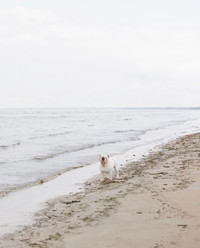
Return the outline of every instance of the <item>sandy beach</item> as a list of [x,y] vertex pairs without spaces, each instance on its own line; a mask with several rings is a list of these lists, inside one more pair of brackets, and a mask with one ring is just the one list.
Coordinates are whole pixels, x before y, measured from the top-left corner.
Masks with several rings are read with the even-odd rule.
[[191,248],[196,248],[200,246],[200,138],[200,134],[188,135],[162,146],[160,152],[151,152],[149,156],[120,169],[120,180],[115,180],[111,183],[100,183],[98,178],[93,179],[85,184],[85,191],[74,195],[60,197],[52,200],[46,203],[46,208],[35,215],[36,220],[34,225],[27,227],[21,231],[3,237],[0,241],[0,247],[3,248],[13,247],[18,248],[34,247],[47,248],[76,248],[81,247],[94,248],[111,247],[120,248],[124,247],[129,248],[135,247],[140,248],[168,248],[172,247]]

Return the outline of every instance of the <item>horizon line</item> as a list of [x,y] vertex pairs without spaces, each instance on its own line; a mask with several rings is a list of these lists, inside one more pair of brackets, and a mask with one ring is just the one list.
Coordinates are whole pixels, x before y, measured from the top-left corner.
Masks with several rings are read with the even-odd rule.
[[0,107],[0,109],[200,109],[200,106],[196,107],[193,106],[189,107],[175,107],[177,106],[169,107],[90,107],[84,106],[86,107]]

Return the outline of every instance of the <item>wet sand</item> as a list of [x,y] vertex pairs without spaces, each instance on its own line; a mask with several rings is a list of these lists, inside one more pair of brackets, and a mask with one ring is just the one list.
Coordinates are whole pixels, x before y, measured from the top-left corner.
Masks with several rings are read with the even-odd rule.
[[82,247],[93,248],[112,247],[119,248],[123,247],[130,248],[135,247],[140,248],[168,248],[172,247],[191,248],[195,248],[200,247],[200,138],[200,134],[194,134],[180,138],[161,147],[161,151],[154,153],[152,151],[148,157],[144,157],[141,161],[135,162],[120,170],[120,180],[116,180],[111,183],[100,183],[98,177],[85,184],[86,191],[75,195],[65,196],[55,199],[46,203],[46,208],[40,212],[35,216],[36,220],[35,224],[19,232],[3,237],[0,242],[0,247],[5,248],[9,247],[22,248],[30,247],[75,248]]

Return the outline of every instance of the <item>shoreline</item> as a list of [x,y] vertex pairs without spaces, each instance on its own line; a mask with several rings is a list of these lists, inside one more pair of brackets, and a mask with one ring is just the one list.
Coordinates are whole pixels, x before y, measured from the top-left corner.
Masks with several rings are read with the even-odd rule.
[[[179,247],[182,241],[186,239],[186,233],[188,233],[188,241],[194,232],[200,234],[200,216],[191,217],[187,207],[184,208],[184,196],[187,195],[186,191],[192,187],[196,187],[197,195],[200,191],[200,183],[198,184],[200,160],[200,133],[183,136],[161,146],[162,150],[155,152],[150,152],[149,156],[145,157],[126,166],[120,169],[121,180],[117,180],[109,184],[103,183],[102,185],[96,178],[85,183],[85,191],[71,195],[58,197],[47,202],[46,207],[35,215],[36,221],[33,225],[27,227],[23,230],[4,236],[0,242],[0,247],[20,247],[67,247],[89,247],[94,247],[95,238],[98,232],[106,238],[100,241],[96,247],[107,247],[103,244],[110,244],[111,240],[115,245],[110,247],[120,247],[125,244],[131,248],[134,244],[138,247]],[[117,232],[116,227],[119,223],[120,217],[124,228],[131,227],[138,238],[126,238],[129,233],[129,229],[122,233]],[[180,193],[183,204],[179,206],[175,199],[179,197]],[[115,230],[117,234],[110,235],[110,241],[103,230],[107,230],[108,235],[114,232],[111,229]],[[138,224],[142,229],[146,228],[148,234],[146,238],[146,232],[137,230]],[[200,244],[200,240],[194,241],[196,248]],[[175,233],[170,237],[172,229]],[[148,228],[148,224],[154,228]],[[131,217],[133,221],[130,226]],[[178,240],[174,238],[177,234]],[[125,242],[131,240],[130,244]],[[180,210],[182,206],[185,210]],[[164,231],[166,235],[162,232],[162,227]],[[114,236],[117,240],[112,240]],[[140,237],[143,233],[144,238]],[[196,211],[192,211],[197,215]],[[185,234],[185,238],[181,236]],[[121,246],[117,246],[121,242]]]
[[35,181],[23,184],[13,187],[10,188],[0,192],[0,199],[7,196],[11,193],[13,193],[21,190],[25,190],[29,188],[43,184],[55,179],[63,174],[68,172],[74,170],[84,167],[85,166],[77,166],[73,167],[69,167],[65,169],[55,173],[49,176],[42,178],[38,179]]
[[[84,166],[80,166],[75,170],[70,170],[67,172],[55,177],[55,178],[46,182],[34,185],[30,187],[23,188],[9,193],[4,197],[0,197],[0,237],[10,233],[10,234],[23,229],[24,227],[32,225],[35,221],[34,217],[37,212],[45,208],[45,202],[58,197],[76,193],[78,192],[82,192],[85,190],[84,183],[94,177],[96,178],[99,173],[99,162]],[[155,151],[159,150],[161,145],[166,143],[176,138],[181,134],[174,133],[169,136],[167,131],[167,135],[165,135],[161,138],[154,140],[150,142],[148,136],[145,144],[134,147],[130,150],[123,154],[114,156],[118,162],[121,167],[127,166],[134,161],[140,161],[143,157],[148,156],[150,151]]]
[[[154,144],[153,146],[159,145],[168,142],[181,136],[185,136],[185,135],[194,133],[199,131],[199,118],[194,118],[183,122],[178,122],[175,124],[172,122],[171,124],[161,127],[149,129],[145,129],[144,133],[143,133],[135,144],[131,144],[124,149],[123,148],[119,150],[111,149],[112,151],[111,155],[116,157],[120,157],[125,156],[129,153],[135,153],[138,147],[144,147],[149,145]],[[70,166],[70,164],[67,165],[70,167],[65,168],[52,173],[46,176],[39,175],[34,181],[28,181],[21,184],[14,184],[14,186],[10,186],[0,189],[0,199],[7,196],[11,193],[16,192],[20,190],[24,190],[50,181],[72,170],[77,169],[91,165],[91,161],[87,161],[84,163],[79,163],[74,166]],[[94,159],[92,163],[97,163]],[[95,156],[96,156],[100,153],[96,153]],[[131,158],[129,156],[129,161]],[[156,138],[159,137],[159,139]],[[87,152],[90,153],[90,151]]]
[[[85,166],[81,166],[75,170],[70,170],[66,173],[64,173],[58,177],[57,177],[42,184],[35,185],[31,187],[25,188],[11,192],[6,196],[0,198],[0,237],[10,233],[10,234],[20,230],[27,226],[29,226],[35,222],[34,216],[41,210],[45,208],[45,202],[49,201],[56,198],[60,196],[70,195],[79,192],[84,192],[85,188],[84,184],[92,179],[98,177],[99,173],[99,162]],[[150,149],[154,148],[157,143],[153,143],[149,145],[140,146],[133,150],[137,152],[137,158],[133,157],[131,149],[125,154],[116,156],[118,162],[122,163],[119,167],[127,166],[133,160],[140,160],[144,156],[148,154]],[[127,160],[128,157],[132,159]]]

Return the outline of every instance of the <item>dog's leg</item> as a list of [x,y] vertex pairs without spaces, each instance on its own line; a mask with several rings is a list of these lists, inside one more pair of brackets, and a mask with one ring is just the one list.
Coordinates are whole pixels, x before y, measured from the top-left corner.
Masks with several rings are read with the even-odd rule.
[[114,169],[116,174],[116,178],[119,179],[119,173],[116,165],[115,164]]
[[109,173],[109,177],[108,177],[111,182],[112,180],[112,171]]
[[101,177],[100,181],[103,182],[105,178],[104,179],[104,174],[105,173],[101,172]]

